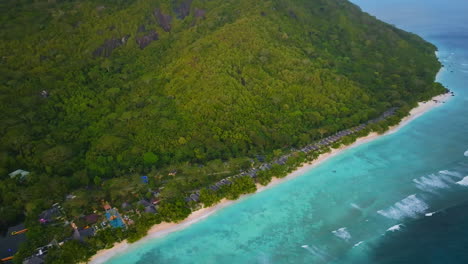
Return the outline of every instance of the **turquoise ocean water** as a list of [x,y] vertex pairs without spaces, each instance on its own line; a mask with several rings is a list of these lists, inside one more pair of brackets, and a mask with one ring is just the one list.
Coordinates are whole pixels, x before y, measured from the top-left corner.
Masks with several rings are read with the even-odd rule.
[[387,22],[420,35],[438,46],[440,59],[445,66],[437,79],[457,94],[446,103],[412,122],[397,132],[347,151],[298,177],[260,193],[245,198],[205,219],[187,228],[160,238],[137,243],[110,259],[107,263],[346,263],[468,263],[468,59],[468,0],[354,0],[364,10]]

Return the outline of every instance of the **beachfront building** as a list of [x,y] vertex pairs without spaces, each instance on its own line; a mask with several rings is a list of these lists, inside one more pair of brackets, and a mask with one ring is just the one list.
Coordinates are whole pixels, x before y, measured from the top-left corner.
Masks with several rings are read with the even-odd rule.
[[157,213],[157,211],[154,205],[150,202],[144,199],[138,202],[138,204],[144,207],[144,211],[147,213],[153,213],[153,214]]
[[74,231],[72,238],[79,241],[84,241],[85,238],[90,237],[95,235],[95,231],[93,228],[89,228],[78,230],[78,228],[77,227]]
[[100,220],[101,216],[97,214],[93,213],[94,214],[91,214],[84,216],[84,220],[87,226],[88,225],[93,225],[95,224]]

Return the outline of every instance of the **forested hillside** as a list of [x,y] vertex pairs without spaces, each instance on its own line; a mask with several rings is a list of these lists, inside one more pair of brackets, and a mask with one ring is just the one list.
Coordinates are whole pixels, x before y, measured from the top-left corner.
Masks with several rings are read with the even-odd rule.
[[[113,179],[127,179],[133,175],[148,175],[154,187],[167,186],[162,196],[173,197],[207,185],[222,176],[233,174],[250,166],[250,159],[259,155],[271,157],[293,147],[298,147],[376,117],[389,108],[396,107],[406,111],[418,101],[427,100],[445,89],[433,81],[440,65],[435,56],[435,47],[416,36],[379,21],[345,0],[95,0],[3,0],[0,4],[0,137],[0,224],[3,228],[23,220],[24,214],[35,219],[37,214],[75,190],[104,191],[93,200],[125,198],[136,194],[129,191],[120,193],[105,184]],[[8,174],[18,168],[31,172],[25,180],[11,179]],[[79,215],[87,211],[85,202],[75,214]],[[119,181],[120,186],[130,186]]]

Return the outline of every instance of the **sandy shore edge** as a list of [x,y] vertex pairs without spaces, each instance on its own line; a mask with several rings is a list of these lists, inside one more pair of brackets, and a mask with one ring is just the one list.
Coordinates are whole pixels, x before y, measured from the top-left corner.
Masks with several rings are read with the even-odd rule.
[[[450,92],[445,94],[439,95],[426,102],[420,102],[417,107],[413,108],[408,116],[402,119],[398,125],[392,127],[383,134],[373,132],[366,136],[359,138],[352,144],[335,149],[333,149],[329,152],[322,154],[316,159],[309,163],[306,163],[299,167],[293,172],[283,178],[273,178],[267,186],[262,186],[258,184],[256,193],[263,191],[283,182],[303,174],[327,160],[339,154],[345,150],[364,144],[382,136],[394,133],[401,128],[430,110],[445,103],[451,96]],[[137,246],[139,244],[154,238],[161,237],[173,232],[180,230],[207,217],[221,209],[239,201],[239,199],[234,201],[223,199],[217,204],[211,207],[205,208],[192,212],[186,219],[179,223],[168,223],[164,222],[154,226],[149,230],[146,236],[133,244],[129,244],[126,240],[115,244],[112,248],[99,251],[87,262],[91,264],[99,264],[104,263],[117,254],[125,251],[131,247]]]

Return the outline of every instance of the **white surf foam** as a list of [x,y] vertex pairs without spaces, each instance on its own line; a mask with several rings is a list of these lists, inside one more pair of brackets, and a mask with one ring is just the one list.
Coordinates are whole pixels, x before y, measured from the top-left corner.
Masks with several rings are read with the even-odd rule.
[[468,176],[466,176],[461,180],[456,183],[463,186],[468,186]]
[[354,203],[349,204],[354,208],[358,210],[362,210],[363,209],[356,204]]
[[[440,174],[439,177],[446,182],[452,184],[454,183],[454,180],[452,178],[454,175],[451,176],[443,174]],[[460,178],[459,176],[454,176],[457,178],[457,179]]]
[[333,234],[338,237],[346,241],[347,241],[351,238],[351,234],[347,231],[345,227],[341,227],[343,228],[339,228],[338,230],[332,231]]
[[421,177],[413,180],[417,188],[423,191],[430,192],[435,192],[436,189],[443,189],[451,187],[444,181],[450,181],[452,180],[448,177],[444,175],[436,175],[432,174],[430,175]]
[[353,245],[353,247],[357,247],[361,245],[361,244],[365,242],[363,241],[359,241],[359,242]]
[[468,157],[468,150],[464,152],[464,156]]
[[431,213],[427,213],[424,215],[428,217],[433,215],[437,212],[429,212]]
[[415,218],[430,207],[422,200],[417,198],[415,194],[413,194],[396,203],[392,206],[384,210],[380,210],[376,212],[388,218],[399,220],[408,217]]
[[395,225],[387,229],[387,231],[392,232],[398,231],[405,225],[401,224],[397,224],[399,225]]
[[461,178],[462,175],[460,173],[453,171],[445,170],[439,171],[440,174],[442,174],[455,177]]
[[329,256],[326,253],[317,247],[316,246],[302,245],[301,247],[308,251],[313,255],[320,258],[320,259],[324,260]]

